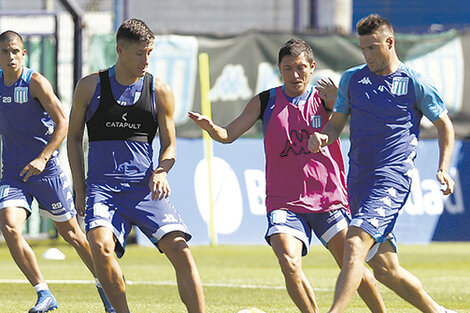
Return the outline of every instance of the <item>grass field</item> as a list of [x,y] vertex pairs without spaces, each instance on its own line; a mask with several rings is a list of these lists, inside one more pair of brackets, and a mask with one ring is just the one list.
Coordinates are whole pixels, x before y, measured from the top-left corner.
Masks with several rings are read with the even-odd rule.
[[[256,307],[270,313],[281,313],[298,312],[285,291],[283,278],[271,249],[266,246],[194,246],[192,250],[203,280],[208,312],[212,313],[237,312],[243,308]],[[399,246],[402,265],[420,278],[426,289],[438,302],[461,313],[470,313],[470,243],[435,243],[424,246]],[[125,256],[120,262],[128,283],[127,291],[131,310],[135,313],[144,312],[156,312],[169,313],[186,312],[177,293],[173,269],[166,258],[154,249],[132,245],[128,247]],[[45,244],[32,244],[38,258],[42,271],[59,302],[59,310],[55,311],[71,313],[104,312],[92,280],[91,276],[72,249],[61,241],[52,241]],[[0,313],[26,312],[34,304],[36,297],[34,291],[14,264],[4,243],[0,243]],[[335,281],[339,271],[328,252],[320,246],[313,246],[311,252],[304,259],[304,269],[314,288],[321,311],[325,313],[331,303]],[[404,313],[419,312],[380,284],[381,290],[389,312]],[[49,247],[58,247],[66,256],[66,261],[46,260],[40,257]],[[347,312],[352,313],[369,312],[359,297],[355,296]]]

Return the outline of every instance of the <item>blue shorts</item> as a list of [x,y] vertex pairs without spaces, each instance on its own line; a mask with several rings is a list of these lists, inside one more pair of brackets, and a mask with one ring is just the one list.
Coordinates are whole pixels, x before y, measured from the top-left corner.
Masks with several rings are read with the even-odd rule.
[[158,249],[158,242],[162,237],[171,232],[179,231],[185,234],[186,241],[190,241],[191,235],[177,212],[168,199],[156,200],[151,199],[152,194],[149,189],[148,185],[140,183],[121,183],[113,186],[105,184],[88,184],[87,189],[86,216],[85,214],[86,231],[98,227],[105,227],[112,230],[119,244],[116,245],[116,255],[121,258],[125,251],[126,240],[131,230],[133,225],[137,226],[153,243]]
[[348,228],[349,218],[345,210],[340,209],[322,213],[296,213],[282,209],[278,209],[269,212],[267,215],[268,227],[265,237],[266,241],[270,244],[270,236],[278,233],[289,234],[303,242],[302,256],[308,254],[313,231],[326,248],[329,241],[338,233],[343,230]]
[[368,233],[377,243],[381,243],[388,239],[396,251],[396,239],[392,232],[401,209],[404,205],[410,193],[411,187],[411,181],[407,184],[398,184],[385,179],[378,180],[370,182],[366,184],[352,183],[348,183],[350,208],[351,208],[352,218],[350,225],[360,228]]
[[28,213],[28,218],[31,214],[31,204],[34,197],[39,202],[40,215],[51,218],[54,222],[64,222],[76,217],[76,211],[74,206],[73,195],[65,174],[58,164],[57,174],[53,175],[32,175],[26,183],[19,177],[13,177],[6,175],[0,180],[0,209],[8,207],[20,207],[25,209]]

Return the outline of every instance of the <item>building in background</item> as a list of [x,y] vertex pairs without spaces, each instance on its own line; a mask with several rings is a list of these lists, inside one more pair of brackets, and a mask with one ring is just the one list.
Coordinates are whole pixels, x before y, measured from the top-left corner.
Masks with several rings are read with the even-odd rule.
[[[347,34],[355,31],[355,25],[359,19],[371,13],[377,13],[389,19],[399,33],[424,33],[445,31],[451,29],[462,29],[470,27],[470,7],[467,0],[319,0],[216,0],[160,0],[156,1],[140,0],[72,0],[85,12],[106,12],[115,16],[114,29],[126,18],[136,17],[144,20],[156,33],[174,33],[231,35],[252,31],[275,32],[331,32]],[[65,11],[59,0],[0,0],[0,11],[32,11],[36,10]]]
[[375,0],[354,0],[352,21],[354,25],[363,17],[371,13],[376,13],[385,17],[393,24],[396,32],[401,33],[432,33],[450,30],[451,29],[461,29],[470,28],[470,2],[467,0],[384,0],[379,1]]

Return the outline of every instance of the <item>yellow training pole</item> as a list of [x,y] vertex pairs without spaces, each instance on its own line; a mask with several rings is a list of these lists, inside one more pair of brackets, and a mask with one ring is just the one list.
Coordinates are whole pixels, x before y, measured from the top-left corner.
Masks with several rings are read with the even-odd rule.
[[[211,165],[213,150],[212,143],[212,139],[206,131],[203,132],[204,151],[208,169],[208,179],[209,201],[209,209],[210,213],[209,224],[209,229],[211,246],[217,246],[217,237],[214,222],[214,207],[212,187],[212,176]],[[201,97],[201,113],[212,119],[211,112],[211,104],[209,95],[210,91],[209,59],[208,53],[199,53],[199,71],[200,75]]]

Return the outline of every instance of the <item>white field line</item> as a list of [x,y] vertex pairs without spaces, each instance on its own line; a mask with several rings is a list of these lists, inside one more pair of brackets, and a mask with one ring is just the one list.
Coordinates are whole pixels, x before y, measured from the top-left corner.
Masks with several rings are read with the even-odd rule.
[[[203,283],[203,287],[215,287],[230,288],[253,289],[262,289],[281,290],[285,289],[285,286],[279,286],[257,285],[241,284],[219,283]],[[172,281],[134,281],[126,280],[126,284],[131,285],[146,285],[169,286],[176,286],[176,282]],[[52,284],[95,284],[95,282],[91,280],[46,280],[47,283]],[[0,279],[0,284],[29,284],[29,281],[22,279]],[[329,289],[323,288],[314,288],[315,290],[320,291],[329,291]]]

